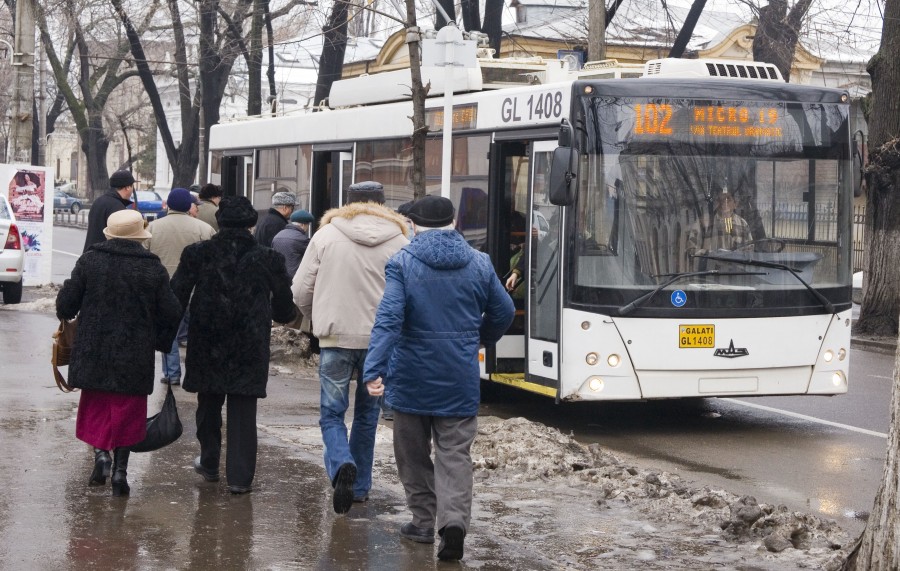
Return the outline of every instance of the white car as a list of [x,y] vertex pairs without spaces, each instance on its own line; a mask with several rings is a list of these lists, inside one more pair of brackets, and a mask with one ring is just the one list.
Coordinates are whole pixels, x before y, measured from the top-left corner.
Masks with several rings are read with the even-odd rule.
[[0,244],[4,245],[0,251],[0,287],[3,293],[3,302],[7,304],[18,304],[21,300],[23,289],[24,248],[22,238],[14,217],[10,204],[4,196],[0,195]]

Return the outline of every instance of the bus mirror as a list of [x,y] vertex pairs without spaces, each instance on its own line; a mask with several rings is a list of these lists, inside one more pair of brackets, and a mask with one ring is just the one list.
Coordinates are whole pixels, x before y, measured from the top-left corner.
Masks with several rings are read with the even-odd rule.
[[571,127],[566,119],[562,119],[559,130],[558,139],[558,145],[562,147],[572,147],[572,138]]
[[578,152],[570,147],[559,146],[555,149],[553,153],[549,182],[549,199],[552,204],[562,206],[570,205],[574,202],[575,192],[575,182],[576,174],[574,170],[578,162]]

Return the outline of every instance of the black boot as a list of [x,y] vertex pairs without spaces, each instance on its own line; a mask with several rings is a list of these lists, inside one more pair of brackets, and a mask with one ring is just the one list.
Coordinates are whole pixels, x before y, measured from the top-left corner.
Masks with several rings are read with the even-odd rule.
[[100,486],[105,485],[106,479],[110,474],[111,459],[108,451],[96,448],[94,448],[95,458],[95,463],[89,482],[89,486]]
[[130,450],[126,448],[116,448],[114,451],[114,460],[112,470],[112,476],[111,480],[112,490],[112,495],[117,496],[128,495],[130,492],[130,488],[127,482],[127,471],[128,461],[130,454]]

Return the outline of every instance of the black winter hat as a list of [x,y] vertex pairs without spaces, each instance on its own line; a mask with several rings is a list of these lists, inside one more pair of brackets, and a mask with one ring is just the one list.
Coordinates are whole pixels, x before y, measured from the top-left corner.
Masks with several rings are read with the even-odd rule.
[[254,226],[258,218],[258,214],[248,199],[242,196],[226,196],[221,199],[216,212],[216,219],[220,227],[247,228]]
[[413,203],[406,216],[414,223],[419,226],[435,228],[446,226],[452,223],[455,215],[454,207],[452,203],[449,199],[442,197],[429,195]]
[[124,188],[133,185],[136,181],[130,171],[124,169],[115,171],[110,177],[109,180],[110,187],[117,189]]

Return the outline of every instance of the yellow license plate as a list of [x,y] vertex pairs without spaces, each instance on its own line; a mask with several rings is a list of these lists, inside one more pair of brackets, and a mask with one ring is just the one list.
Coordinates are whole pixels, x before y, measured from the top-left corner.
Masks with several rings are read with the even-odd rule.
[[715,344],[715,326],[712,324],[692,324],[690,325],[679,325],[679,348],[714,348]]

